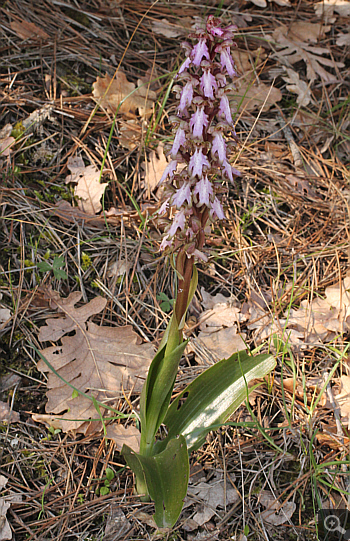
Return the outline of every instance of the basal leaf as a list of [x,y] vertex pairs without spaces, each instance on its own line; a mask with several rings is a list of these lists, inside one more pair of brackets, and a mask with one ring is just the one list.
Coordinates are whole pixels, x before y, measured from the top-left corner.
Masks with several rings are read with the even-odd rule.
[[142,487],[146,482],[148,492],[155,504],[155,513],[154,518],[158,527],[162,528],[169,527],[173,527],[180,514],[187,491],[189,474],[189,466],[188,453],[185,438],[182,436],[170,440],[167,446],[160,454],[153,456],[146,456],[138,454],[125,445],[123,446],[122,453],[126,461],[137,477],[137,488]]
[[247,397],[247,384],[257,378],[262,378],[274,368],[276,363],[274,358],[270,355],[249,356],[246,352],[241,351],[215,364],[194,380],[172,403],[163,422],[168,426],[168,438],[162,442],[162,446],[166,445],[168,440],[179,434],[184,435],[189,452],[200,447],[204,442],[207,434],[213,425],[217,425],[225,422]]

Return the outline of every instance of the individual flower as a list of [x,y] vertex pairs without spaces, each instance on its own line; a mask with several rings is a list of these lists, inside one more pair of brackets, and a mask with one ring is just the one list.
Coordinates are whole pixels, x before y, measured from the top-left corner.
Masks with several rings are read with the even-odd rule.
[[178,73],[180,74],[184,72],[190,66],[191,62],[191,60],[189,56],[183,63],[179,69]]
[[237,74],[233,66],[232,56],[231,56],[229,47],[224,47],[221,49],[220,56],[221,66],[226,68],[228,74],[233,78],[233,77],[237,76]]
[[222,134],[220,131],[214,131],[213,136],[213,140],[211,150],[211,154],[214,159],[216,154],[218,155],[218,160],[220,164],[222,164],[227,160],[226,153],[226,144]]
[[225,94],[221,97],[220,102],[219,111],[219,115],[225,118],[226,122],[231,126],[233,125],[232,115],[230,107],[229,101],[226,95]]
[[221,219],[225,219],[225,215],[221,204],[217,197],[216,196],[213,202],[212,201],[211,208],[212,212],[216,215],[218,219],[223,220]]
[[172,158],[175,158],[179,150],[180,146],[184,146],[186,142],[186,135],[185,130],[180,127],[179,127],[176,133],[173,145],[170,153]]
[[196,45],[193,48],[191,55],[192,61],[195,66],[199,66],[201,62],[203,57],[204,57],[208,60],[210,59],[209,52],[205,39],[200,39]]
[[167,177],[169,175],[170,178],[172,178],[177,167],[177,160],[172,160],[167,166],[163,173],[163,174],[159,182],[160,185]]
[[241,173],[236,169],[231,166],[228,161],[224,161],[223,166],[224,166],[224,170],[230,181],[233,183],[234,179],[233,180],[233,175],[237,176],[241,176]]
[[194,190],[194,194],[198,195],[199,206],[200,205],[204,205],[209,206],[209,203],[210,197],[213,193],[213,188],[211,182],[209,181],[207,176],[206,175],[201,178],[199,182],[196,183]]
[[203,92],[205,96],[213,100],[214,96],[213,91],[217,91],[217,84],[215,76],[208,70],[205,70],[201,78],[201,80],[200,87]]
[[192,129],[192,133],[194,137],[202,139],[203,137],[203,129],[208,127],[208,115],[206,115],[204,111],[204,107],[198,107],[196,111],[192,116],[190,120],[190,126]]
[[193,81],[188,81],[182,91],[180,101],[179,107],[179,111],[180,113],[184,111],[187,106],[191,105],[192,100],[193,96]]
[[177,230],[177,229],[184,230],[185,226],[185,223],[186,219],[184,210],[181,210],[175,214],[173,221],[170,228],[168,232],[168,237],[172,237],[176,234]]
[[204,166],[205,167],[209,168],[210,164],[207,157],[202,153],[202,149],[201,147],[196,149],[194,154],[193,155],[190,159],[188,169],[189,167],[189,171],[193,177],[197,175],[200,179],[201,178]]
[[187,200],[188,205],[192,204],[191,203],[191,190],[189,182],[185,181],[181,187],[181,188],[176,191],[172,198],[172,205],[177,206],[175,207],[180,208],[184,203]]

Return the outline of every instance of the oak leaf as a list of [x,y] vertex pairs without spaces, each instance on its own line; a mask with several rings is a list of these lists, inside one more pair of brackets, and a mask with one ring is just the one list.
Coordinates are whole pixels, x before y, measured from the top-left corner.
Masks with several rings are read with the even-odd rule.
[[331,26],[324,26],[320,23],[317,24],[302,21],[292,24],[288,27],[283,25],[275,29],[273,33],[273,38],[280,49],[273,56],[277,57],[282,63],[286,63],[293,64],[299,61],[305,61],[307,72],[307,78],[312,82],[318,77],[322,78],[326,83],[336,82],[338,78],[322,67],[322,65],[333,68],[338,67],[344,67],[343,62],[337,62],[332,59],[326,58],[322,55],[329,55],[328,48],[318,47],[309,44],[324,38],[326,33],[330,31]]
[[259,495],[259,503],[268,508],[259,515],[265,521],[276,526],[281,525],[290,520],[296,508],[296,503],[288,501],[281,504],[277,500],[270,491],[262,490]]
[[309,104],[312,99],[309,85],[304,81],[299,78],[299,74],[293,70],[287,68],[287,77],[283,77],[284,81],[288,83],[286,86],[287,90],[294,93],[298,95],[297,102],[301,107],[305,107]]
[[136,88],[134,83],[128,81],[125,74],[119,70],[113,80],[107,75],[103,78],[99,76],[94,84],[93,82],[93,95],[101,106],[107,108],[114,114],[118,111],[120,114],[133,115],[138,111],[140,116],[145,117],[150,116],[153,111],[153,105],[157,96],[153,90],[149,89],[147,84],[140,85]]
[[[88,320],[89,317],[100,312],[105,308],[107,301],[101,297],[97,297],[79,308],[75,308],[75,304],[81,299],[81,293],[77,292],[71,293],[67,299],[61,298],[57,292],[49,290],[48,292],[53,304],[65,317],[48,319],[45,326],[40,329],[39,338],[40,342],[61,340],[60,345],[48,347],[41,351],[43,356],[51,365],[56,372],[55,374],[44,361],[40,360],[37,366],[40,371],[48,374],[48,385],[46,411],[60,418],[60,427],[63,431],[74,430],[85,433],[93,427],[96,432],[101,429],[101,421],[92,424],[91,419],[98,419],[99,415],[91,399],[92,397],[110,406],[125,392],[139,392],[146,377],[154,352],[153,346],[149,343],[142,344],[140,339],[130,326],[121,327],[99,326]],[[108,411],[100,408],[102,415]],[[33,417],[37,421],[46,420]],[[50,418],[45,419],[50,423]]]
[[100,171],[93,165],[85,166],[82,158],[78,157],[74,158],[70,157],[68,160],[67,167],[72,173],[66,177],[66,183],[71,183],[76,184],[74,191],[74,195],[79,198],[78,201],[78,208],[90,215],[97,214],[102,208],[100,200],[108,184],[109,183],[100,183]]

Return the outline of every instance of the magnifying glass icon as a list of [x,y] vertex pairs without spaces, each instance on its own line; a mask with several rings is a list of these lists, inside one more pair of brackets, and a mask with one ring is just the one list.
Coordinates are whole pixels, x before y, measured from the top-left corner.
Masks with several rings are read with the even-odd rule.
[[336,531],[342,534],[343,536],[348,531],[341,526],[339,517],[335,515],[328,515],[324,520],[324,527],[330,532],[336,532]]

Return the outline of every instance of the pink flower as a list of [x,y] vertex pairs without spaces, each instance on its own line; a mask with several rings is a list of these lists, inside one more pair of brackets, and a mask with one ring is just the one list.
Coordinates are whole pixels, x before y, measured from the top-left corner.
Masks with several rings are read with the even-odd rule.
[[202,148],[200,147],[195,150],[195,152],[190,159],[188,168],[192,176],[198,175],[198,178],[202,176],[203,167],[205,167],[209,168],[210,164],[207,157],[202,153]]
[[196,45],[194,47],[191,54],[192,61],[195,66],[199,66],[203,57],[204,57],[208,60],[210,59],[209,52],[205,39],[200,39]]
[[170,153],[172,158],[175,158],[179,150],[180,146],[184,146],[186,143],[186,136],[185,131],[181,128],[179,127],[176,133],[171,151]]
[[192,128],[192,132],[194,137],[202,138],[203,136],[203,128],[208,126],[208,115],[206,115],[204,111],[204,107],[199,107],[201,108],[197,108],[196,112],[192,116],[190,122],[190,127]]
[[236,169],[231,166],[228,161],[223,161],[224,169],[230,181],[233,183],[233,175],[237,176],[241,176],[241,173]]
[[217,197],[216,196],[211,206],[212,213],[214,213],[217,217],[219,220],[225,219],[225,215],[221,204]]
[[191,192],[190,185],[189,183],[185,181],[181,188],[176,191],[172,198],[172,205],[177,206],[175,207],[180,208],[187,199],[188,204],[191,205]]
[[233,77],[237,76],[237,74],[234,68],[232,57],[230,53],[230,49],[231,48],[227,47],[226,48],[222,48],[220,54],[221,66],[226,69],[228,74],[233,78]]
[[191,62],[191,60],[189,56],[182,64],[179,69],[178,74],[180,74],[184,71],[190,66]]
[[221,22],[220,20],[216,18],[212,15],[211,14],[208,18],[206,26],[207,27],[207,31],[214,36],[216,35],[220,37],[224,34],[224,31],[219,26]]
[[168,175],[172,178],[177,167],[177,160],[172,160],[167,166],[163,173],[163,174],[159,182],[160,185],[165,179],[166,179]]
[[160,248],[161,251],[164,251],[167,247],[172,245],[172,242],[168,240],[169,236],[168,235],[164,237],[161,243]]
[[226,95],[224,94],[221,98],[220,102],[219,111],[219,115],[225,118],[227,123],[232,127],[233,123],[231,111],[229,103],[229,101]]
[[209,206],[209,203],[210,197],[213,193],[212,183],[208,180],[207,176],[205,176],[201,178],[199,182],[197,182],[194,189],[194,194],[198,194],[199,204]]
[[169,205],[169,198],[168,197],[162,204],[158,211],[159,216],[160,215],[165,214],[166,211]]
[[179,112],[182,114],[186,107],[187,106],[191,105],[193,97],[193,82],[189,80],[183,88],[181,94],[180,102],[179,107]]
[[214,138],[212,143],[211,154],[214,159],[215,159],[215,155],[217,152],[219,163],[223,164],[222,163],[227,160],[226,153],[226,144],[221,132],[219,131],[214,131],[213,136],[214,134]]
[[213,90],[217,91],[217,84],[215,76],[208,70],[205,70],[201,78],[201,80],[200,87],[203,92],[205,96],[211,99],[214,99]]
[[184,230],[185,226],[186,217],[185,216],[184,210],[178,211],[174,218],[171,226],[168,232],[168,239],[170,236],[170,238],[174,236],[176,234],[177,230],[177,229]]

